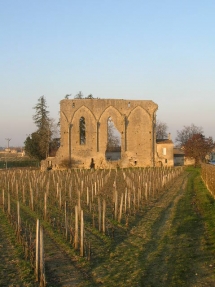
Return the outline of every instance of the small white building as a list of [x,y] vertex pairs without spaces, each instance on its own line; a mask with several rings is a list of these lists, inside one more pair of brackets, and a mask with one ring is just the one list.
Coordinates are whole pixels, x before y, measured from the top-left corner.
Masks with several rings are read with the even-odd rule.
[[169,133],[168,139],[158,139],[156,140],[157,150],[158,161],[157,165],[160,166],[174,166],[173,149],[174,145],[172,139],[171,141],[171,136]]

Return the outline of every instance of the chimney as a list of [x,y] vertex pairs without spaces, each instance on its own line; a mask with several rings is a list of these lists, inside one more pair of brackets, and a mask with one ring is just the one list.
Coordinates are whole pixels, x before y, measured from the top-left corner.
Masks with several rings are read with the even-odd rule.
[[171,133],[168,133],[168,140],[171,140]]

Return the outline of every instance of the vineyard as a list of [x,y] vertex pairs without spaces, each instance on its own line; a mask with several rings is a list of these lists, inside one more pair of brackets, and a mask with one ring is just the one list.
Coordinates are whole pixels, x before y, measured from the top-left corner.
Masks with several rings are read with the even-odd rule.
[[215,195],[215,166],[208,164],[202,164],[202,167],[201,172],[202,178],[204,181],[208,189],[214,197]]
[[24,260],[28,266],[30,282],[23,283],[19,285],[0,284],[2,286],[124,286],[155,286],[153,285],[140,285],[144,277],[144,269],[137,264],[137,258],[143,250],[142,242],[145,241],[144,254],[142,260],[153,260],[148,256],[160,249],[159,245],[151,247],[152,241],[156,238],[163,238],[165,232],[159,227],[166,217],[170,219],[173,215],[172,208],[178,203],[186,186],[187,175],[182,167],[177,168],[147,168],[104,170],[75,170],[42,172],[38,170],[9,170],[0,172],[0,200],[2,220],[8,223],[1,227],[6,229],[6,225],[10,226],[16,235],[16,240],[22,250]]

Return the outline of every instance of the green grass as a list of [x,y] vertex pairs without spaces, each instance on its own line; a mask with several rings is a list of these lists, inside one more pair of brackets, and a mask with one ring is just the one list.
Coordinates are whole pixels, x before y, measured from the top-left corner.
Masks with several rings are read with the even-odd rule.
[[[7,216],[5,215],[1,209],[0,210],[0,220],[2,229],[4,233],[4,235],[13,247],[14,247],[12,252],[11,250],[12,257],[14,261],[15,261],[19,271],[19,275],[20,279],[17,278],[17,282],[21,280],[23,285],[21,286],[38,286],[38,285],[35,281],[35,276],[33,271],[30,265],[30,262],[25,260],[24,258],[24,254],[23,249],[21,244],[19,244],[15,235],[14,229],[12,227],[9,223]],[[8,274],[6,279],[5,280],[9,281],[10,280],[10,276],[15,276],[15,274]],[[7,269],[7,266],[4,267]],[[11,260],[10,258],[7,260]],[[4,252],[3,249],[2,252]]]
[[[215,204],[213,199],[201,180],[200,173],[200,169],[188,168],[185,173],[189,174],[186,187],[182,192],[183,184],[176,187],[178,190],[176,197],[170,202],[166,208],[162,209],[159,203],[159,199],[152,208],[151,217],[148,216],[148,220],[144,218],[136,225],[133,232],[128,234],[127,238],[123,242],[119,242],[119,247],[116,246],[108,252],[103,260],[96,266],[92,265],[92,274],[96,279],[96,283],[102,282],[103,286],[145,286],[190,286],[214,286],[215,274],[214,270],[215,264]],[[166,195],[170,192],[167,190]],[[152,220],[153,215],[155,215],[154,219]]]
[[168,286],[190,286],[196,282],[197,278],[200,274],[202,283],[210,282],[215,278],[213,273],[208,272],[207,270],[204,273],[204,268],[208,269],[209,267],[215,264],[214,256],[215,254],[215,202],[213,198],[209,193],[200,177],[200,168],[188,168],[189,176],[186,191],[178,204],[173,222],[173,227],[170,231],[169,236],[172,239],[170,244],[176,247],[171,256],[170,262],[173,267],[168,270],[169,275],[168,282]]

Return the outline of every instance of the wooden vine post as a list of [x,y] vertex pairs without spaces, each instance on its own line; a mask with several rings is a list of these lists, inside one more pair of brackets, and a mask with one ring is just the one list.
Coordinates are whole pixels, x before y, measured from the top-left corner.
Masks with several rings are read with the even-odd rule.
[[8,215],[11,215],[10,200],[10,193],[8,191]]
[[4,207],[5,203],[4,200],[5,202],[4,197],[4,188],[2,194],[2,200],[3,210],[4,212]]
[[84,223],[83,214],[83,210],[81,210],[81,217],[80,232],[80,256],[82,256],[83,258],[84,254]]
[[145,184],[145,199],[147,202],[148,198],[148,190],[147,181]]
[[32,188],[30,188],[30,192],[31,202],[31,206],[32,212],[34,209],[34,203],[33,196],[33,192]]
[[65,231],[66,241],[68,238],[68,226],[67,211],[67,203],[65,200]]
[[45,191],[44,196],[44,218],[46,221],[47,217],[47,194]]
[[39,241],[40,249],[40,287],[44,287],[45,285],[45,272],[44,255],[44,247],[43,232],[43,228],[44,227],[40,226],[40,243]]
[[35,269],[35,273],[37,283],[39,280],[39,256],[40,258],[39,254],[40,255],[39,251],[40,241],[39,230],[40,232],[40,223],[39,219],[37,219],[36,228],[36,251],[35,258],[36,256]]
[[101,231],[101,204],[100,197],[98,197],[98,227],[100,233]]
[[79,230],[78,225],[78,207],[76,204],[75,209],[75,236],[74,240],[75,238],[74,243],[74,247],[76,251],[78,248],[78,228]]
[[39,218],[38,220],[37,218],[36,229],[36,254],[35,271],[36,281],[39,282],[40,285],[38,286],[43,287],[46,285],[45,278],[45,273],[44,254],[44,243],[43,228],[40,224]]
[[23,204],[25,204],[25,186],[23,184],[22,192],[23,200]]
[[120,204],[120,208],[118,220],[119,224],[121,221],[122,215],[123,201],[123,194],[122,192]]
[[59,206],[61,210],[61,207],[62,203],[60,202],[62,202],[61,189],[60,187],[59,194]]
[[87,206],[89,206],[89,188],[87,186]]
[[115,190],[115,207],[114,208],[115,212],[114,216],[115,220],[117,220],[118,208],[118,193],[116,189]]
[[127,209],[127,188],[126,186],[125,193],[125,198],[124,211],[126,215]]
[[106,223],[105,219],[106,213],[106,202],[104,198],[103,203],[103,215],[102,228],[103,234],[105,234],[106,228]]
[[17,203],[17,230],[18,240],[20,240],[20,237],[21,225],[20,210],[20,205],[18,200]]

